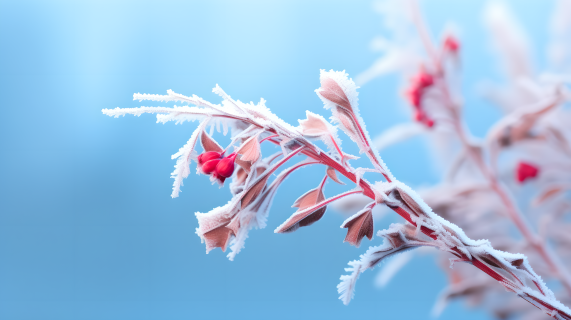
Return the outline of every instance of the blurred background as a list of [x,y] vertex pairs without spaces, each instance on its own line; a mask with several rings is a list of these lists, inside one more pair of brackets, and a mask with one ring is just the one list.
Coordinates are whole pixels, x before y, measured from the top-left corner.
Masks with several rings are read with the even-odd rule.
[[[306,169],[288,180],[276,198],[266,229],[252,231],[243,251],[231,263],[219,249],[207,254],[196,233],[197,222],[194,214],[224,204],[231,198],[228,189],[210,185],[207,176],[190,175],[179,198],[171,199],[173,155],[185,143],[198,123],[157,125],[152,115],[114,119],[101,114],[102,108],[150,106],[166,104],[131,101],[134,92],[164,94],[168,88],[186,95],[195,94],[216,104],[221,100],[210,91],[217,83],[236,100],[257,102],[262,96],[274,113],[293,125],[309,110],[328,116],[314,90],[319,87],[319,69],[345,70],[353,77],[369,67],[380,56],[369,48],[372,38],[383,33],[382,22],[371,1],[25,1],[0,1],[0,123],[0,319],[268,319],[427,318],[447,279],[429,254],[416,257],[383,288],[375,287],[375,271],[361,275],[354,299],[348,307],[339,302],[336,286],[347,264],[381,239],[365,240],[359,250],[341,242],[347,231],[338,227],[345,218],[331,209],[319,223],[291,234],[272,233],[294,210],[289,207],[298,196],[318,184],[323,171]],[[424,0],[420,2],[434,38],[452,22],[462,39],[463,86],[468,126],[475,135],[482,136],[500,113],[480,98],[475,87],[481,80],[500,78],[481,17],[485,1]],[[395,123],[408,121],[398,76],[388,76],[371,81],[360,89],[360,111],[373,137]],[[387,149],[381,156],[398,179],[416,188],[435,183],[439,176],[420,137]],[[533,48],[545,48],[552,1],[506,1],[533,40]],[[489,319],[484,311],[467,309],[459,302],[446,309],[439,319]],[[381,230],[399,218],[392,214],[375,224]],[[533,62],[543,66],[544,51],[538,49]],[[351,142],[345,137],[344,147],[349,148]]]

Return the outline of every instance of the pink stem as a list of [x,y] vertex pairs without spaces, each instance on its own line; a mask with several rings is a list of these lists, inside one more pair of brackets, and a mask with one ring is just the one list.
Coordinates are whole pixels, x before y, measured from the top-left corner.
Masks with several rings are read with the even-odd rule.
[[320,184],[319,188],[322,189],[323,189],[324,186],[326,181],[327,181],[328,175],[325,175],[321,183]]
[[279,137],[279,135],[277,134],[273,134],[275,135],[271,135],[263,139],[259,142],[260,144],[265,141],[269,139],[276,138],[274,137]]
[[335,147],[341,158],[341,162],[343,163],[343,160],[344,156],[340,148],[336,142],[332,135],[329,135]]
[[429,35],[428,30],[420,13],[418,4],[416,0],[410,0],[410,4],[412,16],[413,21],[416,26],[419,33],[420,37],[427,52],[433,61],[436,68],[437,73],[440,73],[442,69],[435,49],[432,44],[432,41]]
[[[318,152],[317,147],[309,144],[306,144],[292,152],[270,169],[272,173],[280,166],[292,157],[300,152],[318,161],[334,168],[340,173],[355,183],[357,182],[355,174],[347,170],[345,166],[333,159],[323,152]],[[460,250],[456,249],[456,255],[462,258],[470,260],[474,266],[485,272],[503,284],[509,283],[511,281],[505,278],[500,279],[501,276],[476,259],[470,259],[463,254]],[[326,200],[328,203],[350,194],[361,193],[375,201],[375,194],[370,185],[363,179],[359,179],[359,185],[363,190],[348,192]],[[516,208],[511,201],[507,194],[503,193],[506,196],[502,198],[510,208],[513,208],[511,212],[517,221],[516,225],[523,227],[523,234],[529,236],[533,235],[527,226],[520,217]],[[542,250],[538,250],[542,255],[546,257],[553,267],[557,268],[557,264],[551,259],[552,255],[534,236],[529,243]],[[550,310],[556,310],[560,316],[565,316],[566,319],[571,319],[571,316],[553,306],[547,304],[546,302],[540,301],[533,297],[528,295],[521,297],[531,303],[526,297],[527,297],[541,304]],[[392,209],[406,220],[415,226],[417,225],[411,219],[407,211],[399,207],[393,207]],[[254,120],[240,117],[240,118],[229,116],[221,116],[243,121],[265,129],[265,127],[255,122]],[[421,225],[421,232],[430,237],[436,239],[434,230]],[[354,119],[366,144],[370,146],[359,123]],[[463,135],[461,140],[467,145],[467,141],[464,131],[460,130]],[[373,152],[371,159],[380,165]],[[503,191],[496,180],[497,192]],[[566,288],[570,289],[569,282],[562,281]],[[279,145],[279,142],[269,138],[270,142]],[[391,181],[388,176],[383,174],[389,183]],[[275,130],[268,130],[269,132],[276,134]],[[306,148],[310,148],[312,152],[303,149]],[[451,103],[449,96],[446,90],[447,97]],[[483,159],[479,158],[484,166]],[[469,148],[470,154],[474,152]],[[458,120],[457,125],[461,124]]]
[[[317,149],[312,145],[305,145],[305,147],[300,147],[290,154],[287,158],[291,158],[293,153],[301,153],[335,169],[340,173],[355,183],[357,180],[355,174],[349,171],[341,164],[325,153],[321,152],[311,152],[301,149]],[[454,254],[460,258],[470,262],[477,268],[481,270],[502,284],[503,286],[512,291],[511,287],[513,287],[511,280],[507,279],[477,259],[471,259],[456,247],[450,248]],[[339,195],[328,199],[321,203],[324,205],[348,195],[352,194],[361,193],[375,201],[375,194],[370,185],[363,179],[359,179],[359,185],[363,190],[358,190],[345,193]],[[558,308],[534,297],[525,294],[520,296],[530,303],[534,304],[530,299],[551,311],[555,310],[560,317],[571,320],[571,316]],[[416,227],[416,223],[411,218],[409,213],[404,209],[400,207],[391,207],[392,210]],[[437,239],[435,231],[423,225],[420,230],[424,234],[433,239]],[[278,145],[279,141],[269,140]],[[279,162],[285,161],[285,158]]]
[[[487,166],[481,154],[477,152],[472,148],[467,135],[467,131],[460,120],[459,107],[452,99],[444,78],[440,62],[437,57],[429,37],[427,29],[420,15],[416,1],[411,0],[413,14],[416,26],[428,53],[433,59],[437,73],[436,77],[442,77],[442,84],[443,96],[445,103],[452,112],[453,126],[463,145],[484,176],[488,181],[492,190],[496,192],[505,206],[509,217],[527,241],[542,257],[553,272],[554,272],[568,292],[571,294],[571,278],[568,273],[563,267],[559,259],[535,233],[530,228],[523,215],[518,209],[505,187],[501,185],[498,179]],[[473,265],[487,273],[495,279],[499,281],[496,275],[493,275],[482,267],[486,265],[479,262],[473,262]],[[552,310],[557,308],[550,306]],[[558,309],[560,314],[564,313]]]
[[[454,124],[454,128],[464,148],[467,150],[468,154],[488,181],[492,190],[499,196],[507,211],[509,217],[529,244],[539,253],[551,270],[559,279],[568,292],[571,294],[571,279],[567,272],[563,267],[557,256],[548,248],[546,243],[537,236],[526,221],[524,217],[515,204],[507,189],[501,184],[499,180],[485,162],[482,155],[472,148],[467,136],[468,134],[459,117],[458,113],[453,113]],[[444,96],[447,105],[452,109],[459,110],[459,107],[451,100],[447,86],[443,86]]]

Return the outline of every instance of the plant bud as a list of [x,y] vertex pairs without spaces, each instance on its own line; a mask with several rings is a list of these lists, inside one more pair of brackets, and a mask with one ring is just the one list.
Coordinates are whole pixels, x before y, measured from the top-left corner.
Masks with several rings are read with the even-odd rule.
[[197,158],[198,164],[201,165],[211,160],[218,159],[222,158],[222,153],[217,152],[213,151],[209,151],[211,152],[207,152],[200,154]]
[[424,121],[426,117],[425,113],[421,110],[415,110],[413,116],[415,121],[419,122],[423,122]]
[[417,108],[420,108],[422,95],[422,90],[420,89],[416,86],[415,86],[407,92],[407,97],[409,101],[411,104],[412,105]]
[[428,128],[432,128],[434,125],[434,120],[430,119],[427,118],[424,122],[425,124]]
[[221,177],[227,178],[231,176],[232,176],[235,167],[234,162],[237,155],[236,153],[232,153],[232,154],[225,158],[219,161],[219,162],[216,167],[216,174]]
[[216,170],[217,166],[221,160],[217,159],[213,159],[206,162],[202,165],[201,169],[204,174],[210,174]]
[[527,180],[531,178],[533,178],[537,176],[539,172],[539,168],[537,166],[524,162],[519,162],[517,167],[516,170],[516,178],[519,183],[522,183]]
[[444,41],[443,45],[445,49],[453,53],[456,53],[459,49],[460,45],[458,41],[453,37],[452,36],[448,36]]
[[430,74],[423,71],[421,71],[417,76],[415,80],[416,80],[418,86],[422,89],[426,88],[432,85],[433,85],[434,81],[433,76]]

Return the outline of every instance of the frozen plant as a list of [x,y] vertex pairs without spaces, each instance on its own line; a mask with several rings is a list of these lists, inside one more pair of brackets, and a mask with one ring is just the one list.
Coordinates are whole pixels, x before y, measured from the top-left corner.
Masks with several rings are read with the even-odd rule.
[[[373,145],[378,151],[418,134],[425,135],[445,171],[440,184],[420,191],[427,204],[443,217],[455,223],[471,236],[488,239],[498,249],[510,252],[521,252],[530,258],[531,263],[546,280],[558,283],[557,297],[567,305],[571,302],[571,278],[566,267],[571,261],[568,214],[571,210],[569,195],[571,184],[571,112],[566,104],[571,96],[565,84],[569,79],[571,48],[568,41],[571,31],[571,1],[557,1],[551,25],[552,40],[548,48],[552,66],[558,73],[536,73],[530,58],[533,47],[522,28],[506,6],[498,2],[489,2],[484,11],[484,20],[508,81],[506,85],[481,85],[481,91],[485,98],[501,108],[504,115],[487,133],[484,139],[476,139],[469,132],[463,120],[463,101],[459,85],[462,44],[455,33],[446,30],[437,44],[432,41],[415,2],[386,1],[379,4],[378,8],[393,35],[391,39],[376,39],[373,43],[382,43],[385,54],[367,70],[356,78],[361,84],[389,72],[398,72],[403,75],[404,85],[403,95],[412,112],[412,122],[395,126],[374,139]],[[483,305],[501,319],[520,315],[523,319],[536,319],[541,316],[534,307],[502,292],[492,279],[463,266],[448,268],[448,258],[440,254],[442,265],[449,275],[450,283],[439,299],[434,310],[437,315],[451,299],[465,298],[471,305]],[[381,284],[412,258],[409,253],[404,258],[392,260],[379,274]],[[367,200],[362,197],[354,196],[343,200],[342,207],[350,207]],[[545,313],[546,308],[531,303]]]
[[[358,247],[365,236],[371,240],[374,232],[372,209],[379,205],[387,206],[405,219],[405,224],[392,224],[389,229],[376,233],[385,240],[381,245],[369,248],[358,261],[350,261],[349,275],[342,276],[338,288],[341,300],[347,305],[354,294],[356,280],[363,271],[374,267],[384,259],[396,253],[422,246],[433,247],[452,254],[451,263],[466,262],[483,271],[507,289],[558,319],[571,319],[571,310],[556,300],[552,292],[532,269],[524,255],[507,253],[493,249],[488,240],[472,240],[458,227],[432,212],[419,195],[394,177],[374,149],[358,110],[357,87],[345,72],[321,71],[321,87],[316,91],[327,109],[331,110],[334,125],[321,116],[308,111],[298,127],[287,124],[267,109],[263,99],[256,105],[234,100],[217,86],[213,91],[223,98],[222,105],[213,104],[195,96],[188,97],[169,91],[167,95],[134,94],[134,100],[179,101],[197,106],[154,107],[103,109],[104,114],[116,117],[129,114],[157,113],[157,121],[163,123],[170,121],[180,122],[198,120],[200,124],[188,141],[173,157],[178,160],[171,176],[175,179],[172,196],[178,196],[183,179],[191,172],[189,166],[192,159],[198,163],[198,173],[210,175],[212,181],[222,184],[231,177],[230,190],[234,197],[225,205],[214,209],[207,213],[196,213],[199,224],[196,232],[205,243],[207,252],[218,247],[224,250],[230,246],[229,260],[233,260],[242,248],[250,229],[265,227],[272,200],[284,179],[297,169],[309,165],[322,165],[325,169],[323,181],[315,188],[302,195],[293,205],[299,209],[276,229],[276,233],[292,232],[301,227],[308,226],[322,218],[329,203],[353,194],[361,194],[371,199],[369,204],[343,222],[342,227],[348,229],[345,241]],[[343,152],[337,133],[337,126],[350,137],[371,162],[371,168],[354,168],[348,163],[354,156]],[[338,175],[342,175],[355,183],[354,189],[326,199],[322,190],[326,179],[340,183]],[[208,125],[220,125],[233,132],[230,144],[223,149],[205,130]],[[274,144],[282,149],[275,154],[262,159],[260,144],[265,142]],[[362,176],[366,172],[379,172],[386,181],[371,183]],[[305,158],[283,170],[270,182],[270,176],[290,160],[299,157]],[[324,140],[329,150],[321,150],[312,140]],[[204,151],[198,156],[194,150],[199,140]]]
[[[559,301],[532,267],[524,254],[495,250],[489,240],[471,240],[461,228],[434,212],[419,194],[395,178],[381,159],[375,148],[419,132],[456,133],[460,140],[462,151],[451,179],[461,174],[462,168],[469,162],[482,172],[477,178],[477,190],[493,194],[500,210],[529,238],[528,246],[538,260],[542,259],[565,284],[565,274],[554,253],[528,227],[507,188],[499,178],[499,169],[494,164],[503,147],[526,139],[539,138],[556,143],[563,143],[555,130],[547,130],[544,136],[528,134],[541,115],[556,109],[567,97],[566,91],[558,84],[541,91],[551,95],[546,104],[539,104],[535,109],[518,111],[500,126],[486,143],[478,143],[469,137],[461,121],[461,110],[458,97],[450,86],[450,78],[457,69],[461,45],[456,36],[448,35],[437,50],[433,47],[417,12],[412,11],[430,58],[421,65],[423,58],[415,50],[414,44],[386,45],[389,61],[381,60],[359,78],[362,82],[384,72],[414,65],[419,68],[409,83],[406,96],[412,107],[416,126],[402,126],[375,140],[370,138],[358,108],[357,87],[345,72],[321,71],[321,87],[315,91],[331,114],[331,122],[309,110],[296,128],[270,112],[263,99],[257,104],[241,102],[233,99],[217,86],[212,90],[222,98],[222,104],[214,104],[195,96],[189,97],[167,90],[167,95],[135,94],[134,100],[181,102],[184,106],[103,109],[104,114],[116,117],[130,114],[157,113],[157,123],[199,121],[198,127],[184,146],[171,157],[176,160],[172,197],[178,197],[193,160],[197,165],[197,173],[208,175],[213,183],[223,186],[228,180],[232,198],[229,202],[206,213],[196,213],[199,225],[196,232],[206,246],[207,253],[216,248],[229,249],[228,259],[233,260],[243,247],[250,229],[265,227],[272,201],[281,183],[296,170],[309,165],[320,166],[325,170],[323,180],[298,198],[292,206],[298,209],[276,229],[275,233],[287,233],[312,224],[322,218],[328,205],[338,200],[355,204],[367,198],[340,226],[348,230],[344,241],[359,248],[364,237],[372,240],[375,229],[372,212],[375,207],[387,207],[406,220],[376,233],[384,241],[379,245],[370,247],[358,260],[351,261],[337,288],[341,299],[346,305],[353,298],[357,279],[365,271],[373,268],[390,256],[420,247],[436,248],[448,255],[450,268],[461,262],[481,270],[462,269],[461,281],[463,286],[481,282],[481,277],[499,283],[506,290],[555,319],[571,319],[571,310]],[[458,218],[449,211],[455,206],[466,208],[469,202],[454,196],[462,191],[454,186],[444,194],[426,199],[450,218]],[[350,163],[356,156],[343,152],[338,132],[339,127],[371,162],[367,168],[354,168]],[[328,198],[324,195],[324,185],[328,179],[341,184],[340,175],[353,182],[354,188]],[[523,183],[542,175],[543,168],[524,160],[518,168],[517,179]],[[208,126],[222,128],[225,134],[231,130],[231,140],[224,148],[207,133]],[[261,153],[261,143],[274,144],[277,152],[264,158]],[[364,173],[379,173],[385,181],[371,182],[364,177]],[[509,240],[499,239],[500,247],[520,251],[522,247],[506,245]],[[494,158],[488,162],[483,158],[489,144]],[[465,219],[458,219],[472,232],[474,222],[466,223]],[[445,298],[463,294],[452,290]],[[326,151],[319,147],[315,141],[323,141]],[[195,151],[198,143],[202,146],[202,154]],[[494,238],[488,227],[486,237]],[[284,164],[296,161],[287,168]],[[403,22],[393,18],[396,24]]]

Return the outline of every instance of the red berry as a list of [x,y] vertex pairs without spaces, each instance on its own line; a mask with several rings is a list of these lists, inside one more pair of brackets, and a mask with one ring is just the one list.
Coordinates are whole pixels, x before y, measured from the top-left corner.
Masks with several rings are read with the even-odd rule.
[[422,71],[417,75],[416,79],[415,79],[419,87],[419,88],[423,89],[432,85],[434,82],[433,76],[423,71]]
[[206,162],[202,165],[201,169],[204,174],[210,174],[215,171],[215,170],[217,166],[221,160],[217,159],[213,159]]
[[424,118],[425,120],[425,115],[423,111],[421,110],[415,110],[414,116],[414,120],[418,122],[423,122]]
[[236,153],[232,153],[232,154],[225,158],[219,161],[219,162],[216,167],[216,174],[221,177],[227,178],[231,176],[232,176],[235,167],[234,162],[235,159],[237,155]]
[[419,108],[420,108],[420,104],[421,100],[422,90],[415,86],[409,91],[407,93],[409,101],[414,107]]
[[451,52],[456,53],[459,49],[460,46],[458,41],[453,37],[452,36],[448,36],[444,41],[444,43],[443,45],[445,49]]
[[222,157],[222,153],[217,152],[213,151],[209,151],[211,152],[207,152],[200,154],[197,158],[199,166],[211,160],[215,159],[219,159]]
[[536,166],[529,163],[523,162],[519,162],[517,167],[516,170],[516,178],[519,183],[522,183],[527,180],[531,178],[533,178],[537,176],[539,172],[539,168]]
[[428,119],[428,117],[424,122],[424,123],[427,127],[432,128],[434,125],[434,121],[432,119]]

